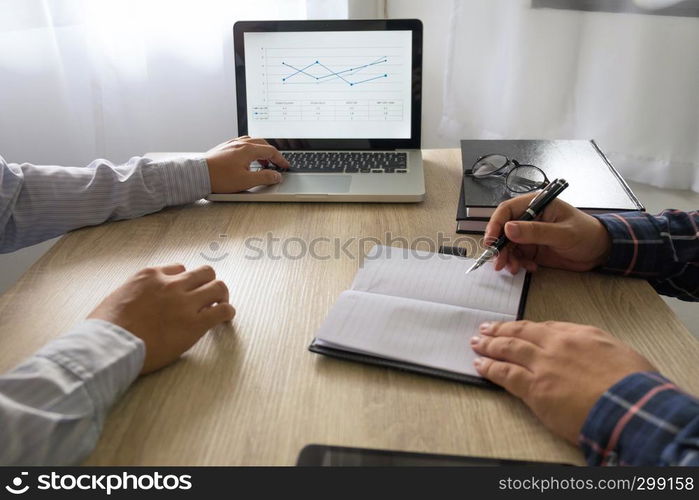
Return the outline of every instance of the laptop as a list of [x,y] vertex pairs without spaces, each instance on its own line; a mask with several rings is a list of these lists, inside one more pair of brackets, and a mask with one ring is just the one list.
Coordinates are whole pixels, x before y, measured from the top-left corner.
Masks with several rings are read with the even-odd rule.
[[256,188],[243,193],[209,195],[211,201],[419,202],[425,198],[425,187],[420,147],[422,55],[422,23],[418,20],[309,20],[305,21],[239,21],[234,26],[234,39],[238,134],[265,138],[282,152],[292,165],[279,185]]

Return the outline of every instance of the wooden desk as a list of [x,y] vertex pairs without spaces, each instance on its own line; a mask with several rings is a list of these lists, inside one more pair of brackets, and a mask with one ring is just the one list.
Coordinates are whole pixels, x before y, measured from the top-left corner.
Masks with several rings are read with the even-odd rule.
[[[454,218],[460,175],[460,158],[457,150],[425,151],[427,198],[422,204],[215,204],[204,202],[137,219],[77,231],[63,238],[0,299],[0,328],[3,348],[0,352],[0,371],[9,369],[89,313],[96,303],[133,273],[145,266],[181,261],[188,268],[208,263],[201,254],[230,256],[211,264],[231,288],[231,300],[238,312],[233,325],[212,330],[177,364],[137,381],[112,410],[98,446],[87,464],[292,464],[305,444],[318,443],[427,452],[583,463],[580,452],[550,434],[521,403],[506,394],[412,374],[324,358],[306,351],[315,331],[342,290],[348,288],[359,262],[344,255],[322,261],[311,258],[246,260],[257,253],[244,245],[247,237],[299,238],[287,250],[297,256],[301,239],[372,236],[384,242],[387,231],[412,241],[419,237],[437,238],[438,231],[454,238]],[[699,345],[645,281],[545,270],[534,275],[525,316],[533,320],[553,319],[593,324],[608,330],[649,357],[662,371],[691,393],[699,393]],[[333,244],[317,245],[317,252],[326,254]],[[209,249],[210,242],[220,242],[218,253]]]

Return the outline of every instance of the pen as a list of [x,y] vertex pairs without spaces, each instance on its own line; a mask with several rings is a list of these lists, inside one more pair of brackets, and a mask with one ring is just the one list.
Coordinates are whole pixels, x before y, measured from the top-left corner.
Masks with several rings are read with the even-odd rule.
[[[549,184],[535,197],[531,201],[528,207],[518,220],[523,221],[529,221],[534,219],[563,191],[569,186],[568,182],[564,179],[556,179]],[[485,250],[471,267],[466,272],[466,274],[477,269],[503,249],[509,241],[504,233],[496,241]]]

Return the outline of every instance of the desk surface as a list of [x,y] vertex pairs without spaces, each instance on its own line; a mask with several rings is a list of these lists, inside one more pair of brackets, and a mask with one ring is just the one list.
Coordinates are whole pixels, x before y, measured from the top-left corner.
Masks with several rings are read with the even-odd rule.
[[[113,409],[89,464],[293,464],[302,446],[313,443],[441,453],[584,463],[577,449],[552,436],[519,401],[504,393],[418,375],[325,358],[308,352],[307,347],[337,296],[349,286],[360,262],[342,252],[330,259],[298,258],[301,242],[321,238],[375,237],[385,243],[388,231],[414,242],[420,237],[438,238],[438,232],[454,239],[454,217],[460,177],[459,150],[424,151],[427,197],[422,204],[218,204],[205,202],[168,210],[136,220],[116,222],[74,232],[63,238],[0,299],[1,369],[6,371],[86,315],[108,293],[141,267],[181,261],[188,268],[211,263],[220,277],[228,283],[237,315],[232,325],[213,329],[179,362],[155,374],[139,379]],[[591,324],[604,328],[645,354],[664,373],[690,392],[699,393],[699,345],[645,281],[544,269],[533,276],[525,317],[532,320],[552,319]],[[318,240],[315,255],[326,256],[334,249],[334,241]],[[269,240],[268,235],[278,238],[296,238],[285,245],[291,258],[277,259],[282,243]],[[268,244],[272,244],[269,258],[254,260]],[[363,243],[356,241],[347,248],[355,254]],[[218,257],[229,254],[218,262],[208,262],[203,256]]]

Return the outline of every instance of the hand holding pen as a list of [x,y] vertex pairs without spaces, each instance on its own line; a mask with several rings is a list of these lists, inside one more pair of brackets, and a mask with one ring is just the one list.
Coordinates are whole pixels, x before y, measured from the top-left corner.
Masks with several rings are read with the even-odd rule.
[[[529,202],[527,206],[517,220],[526,222],[536,219],[557,196],[569,186],[565,179],[555,179],[534,196]],[[488,246],[471,267],[465,272],[469,273],[476,270],[486,262],[497,256],[505,247],[510,242],[506,234],[500,234],[494,242]]]
[[502,248],[494,261],[496,271],[505,268],[515,274],[521,267],[534,272],[539,265],[574,271],[586,271],[602,265],[607,261],[611,245],[611,241],[608,232],[600,221],[559,199],[553,200],[546,206],[535,221],[522,221],[517,219],[528,207],[530,202],[541,193],[533,193],[514,198],[500,204],[491,217],[485,233],[485,241],[495,241],[504,233],[511,243]]

